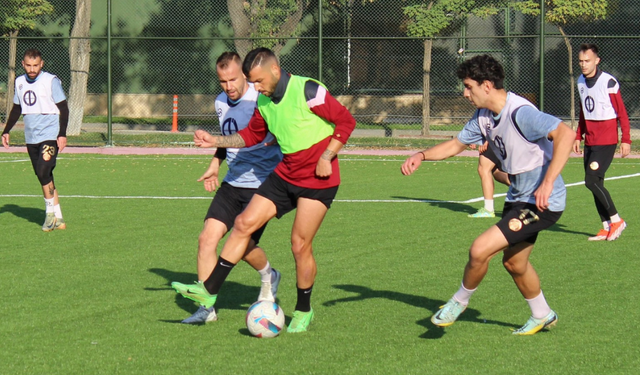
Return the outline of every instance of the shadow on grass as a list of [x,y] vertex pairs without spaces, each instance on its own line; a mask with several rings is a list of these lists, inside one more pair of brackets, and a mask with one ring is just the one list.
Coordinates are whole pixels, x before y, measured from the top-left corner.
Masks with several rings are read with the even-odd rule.
[[[370,288],[356,285],[333,285],[334,288],[357,294],[356,296],[342,298],[328,301],[322,304],[329,307],[339,303],[354,302],[367,299],[382,298],[400,302],[420,308],[425,308],[435,314],[446,301],[432,299],[428,298],[394,291],[382,290],[374,290]],[[513,328],[519,328],[520,326],[507,323],[480,318],[480,311],[468,308],[459,318],[458,321],[467,321],[485,324],[491,324]],[[419,337],[427,339],[437,339],[443,337],[445,333],[445,329],[432,324],[429,318],[418,320],[417,324],[427,329],[427,331]]]
[[[469,204],[456,202],[435,200],[427,198],[421,198],[401,196],[392,196],[391,198],[397,199],[408,200],[413,200],[421,202],[436,207],[440,208],[444,208],[456,212],[463,212],[469,214],[475,213],[478,208]],[[496,211],[496,217],[498,217],[498,213]]]
[[0,214],[6,213],[10,213],[17,217],[19,217],[36,224],[41,225],[43,220],[44,222],[45,210],[36,208],[28,207],[23,207],[13,204],[6,204],[0,208]]
[[[220,291],[219,297],[216,302],[216,311],[220,311],[225,309],[234,310],[247,310],[250,305],[255,302],[260,290],[259,286],[249,286],[230,281],[226,281],[223,285]],[[148,291],[167,291],[176,292],[170,287],[171,282],[176,281],[182,283],[189,284],[194,283],[197,279],[197,275],[193,273],[183,272],[177,272],[160,268],[150,268],[148,271],[164,278],[167,282],[166,287],[158,288],[144,288]],[[175,293],[175,301],[177,305],[190,315],[183,317],[186,318],[198,310],[198,304],[184,297],[177,293]],[[171,323],[180,323],[182,320],[164,320],[160,319],[160,321]]]

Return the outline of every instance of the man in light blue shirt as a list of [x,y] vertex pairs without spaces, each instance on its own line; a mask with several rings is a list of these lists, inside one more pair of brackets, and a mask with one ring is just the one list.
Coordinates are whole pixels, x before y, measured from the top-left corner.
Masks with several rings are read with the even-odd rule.
[[565,208],[566,190],[560,173],[567,161],[572,149],[575,132],[559,119],[539,111],[535,106],[525,99],[503,89],[504,71],[499,62],[489,55],[474,56],[460,65],[457,72],[464,85],[464,97],[470,100],[478,109],[456,138],[411,156],[402,166],[401,170],[404,175],[411,175],[424,160],[440,160],[456,155],[465,149],[467,145],[486,141],[501,164],[501,169],[509,175],[510,183],[501,220],[476,238],[469,251],[469,260],[465,268],[461,286],[453,296],[431,319],[436,326],[445,327],[452,325],[467,306],[470,298],[486,274],[490,259],[499,252],[504,252],[502,262],[531,309],[531,316],[526,324],[512,333],[518,335],[532,335],[544,328],[555,325],[558,319],[557,314],[548,305],[540,287],[540,280],[529,259],[539,232],[555,224]]
[[13,105],[2,134],[2,143],[5,148],[9,148],[10,138],[9,133],[22,113],[25,129],[25,140],[34,171],[40,182],[44,195],[46,215],[42,230],[47,232],[57,229],[66,229],[66,225],[61,212],[58,195],[53,176],[53,171],[56,165],[57,155],[67,146],[66,131],[69,115],[69,110],[64,92],[59,77],[42,70],[44,62],[40,52],[36,49],[30,49],[25,52],[22,63],[26,73],[16,78]]

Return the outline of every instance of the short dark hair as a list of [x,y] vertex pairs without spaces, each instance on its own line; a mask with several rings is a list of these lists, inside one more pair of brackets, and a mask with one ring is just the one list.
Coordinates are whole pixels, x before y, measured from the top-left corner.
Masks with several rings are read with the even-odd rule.
[[278,64],[278,60],[274,52],[267,48],[261,47],[250,51],[245,58],[242,67],[243,73],[248,77],[251,70],[257,66],[263,66],[266,62],[271,61],[275,61],[276,64]]
[[579,52],[585,52],[589,50],[591,50],[597,57],[598,55],[598,48],[595,44],[591,43],[584,43],[580,45],[580,48]]
[[242,66],[242,60],[239,55],[239,54],[235,52],[227,51],[228,52],[223,52],[218,58],[216,62],[216,66],[221,68],[222,69],[226,68],[231,62],[237,62],[239,66]]
[[479,83],[486,81],[491,81],[496,89],[503,89],[505,74],[502,65],[494,58],[490,55],[487,54],[475,56],[461,63],[457,70],[457,75],[461,80],[469,78]]
[[26,50],[23,56],[23,59],[28,57],[33,59],[38,58],[42,59],[42,57],[41,53],[38,49],[32,48]]

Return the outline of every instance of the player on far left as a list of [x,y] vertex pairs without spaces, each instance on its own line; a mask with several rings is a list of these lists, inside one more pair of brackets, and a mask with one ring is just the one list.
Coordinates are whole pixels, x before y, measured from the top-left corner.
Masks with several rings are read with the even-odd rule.
[[48,232],[57,229],[65,229],[66,225],[61,212],[58,194],[54,181],[53,173],[58,153],[64,149],[67,143],[66,132],[69,115],[69,110],[60,79],[56,76],[42,70],[44,62],[40,51],[36,49],[28,49],[23,56],[22,65],[26,73],[16,78],[15,85],[14,104],[10,112],[2,134],[2,143],[5,148],[9,148],[10,138],[9,132],[23,114],[25,140],[34,171],[41,184],[45,202],[46,215],[42,230]]

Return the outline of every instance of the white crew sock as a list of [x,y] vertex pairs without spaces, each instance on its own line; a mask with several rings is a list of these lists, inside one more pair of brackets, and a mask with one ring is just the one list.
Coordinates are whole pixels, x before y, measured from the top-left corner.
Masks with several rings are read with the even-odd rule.
[[613,223],[620,222],[621,220],[620,216],[618,215],[620,214],[616,214],[610,217],[610,221]]
[[608,221],[604,221],[603,224],[603,228],[607,231],[611,230],[610,229],[610,222]]
[[552,311],[547,303],[542,291],[541,291],[539,295],[532,299],[525,299],[529,305],[532,313],[533,318],[538,319],[544,318],[546,316]]
[[61,211],[61,209],[60,204],[58,204],[53,207],[55,215],[57,219],[62,219],[63,217]]
[[492,199],[485,199],[484,202],[484,206],[487,211],[494,212],[494,200]]
[[468,305],[470,299],[472,295],[477,289],[477,288],[471,290],[464,287],[465,286],[461,283],[460,289],[454,294],[453,298],[465,306]]
[[262,269],[258,271],[260,273],[261,277],[261,282],[271,282],[271,271],[272,269],[270,265],[269,261],[267,261],[266,266]]
[[46,213],[53,213],[54,211],[54,198],[49,198],[51,199],[44,198],[45,202]]

